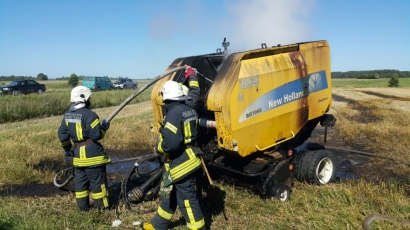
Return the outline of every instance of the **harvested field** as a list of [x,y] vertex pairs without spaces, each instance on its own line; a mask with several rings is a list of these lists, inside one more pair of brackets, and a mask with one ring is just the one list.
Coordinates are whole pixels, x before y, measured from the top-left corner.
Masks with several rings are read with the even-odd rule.
[[[230,182],[216,181],[214,187],[205,194],[202,206],[208,229],[360,229],[364,218],[373,212],[393,217],[399,221],[390,222],[375,221],[372,225],[379,229],[405,229],[405,225],[399,220],[409,219],[410,195],[409,179],[410,169],[405,163],[410,162],[409,142],[410,128],[409,107],[410,90],[401,88],[333,88],[333,106],[330,112],[337,118],[336,126],[327,130],[326,143],[324,139],[325,128],[318,126],[308,141],[313,145],[321,145],[332,151],[338,160],[337,182],[323,186],[314,186],[296,181],[292,190],[291,200],[284,203],[262,198],[247,189]],[[62,160],[62,151],[56,138],[56,130],[61,120],[61,116],[0,124],[0,139],[3,144],[1,152],[5,160],[0,163],[0,229],[111,229],[111,224],[116,218],[114,211],[78,213],[73,193],[57,189],[52,182],[53,174],[66,166]],[[156,138],[150,131],[150,125],[152,121],[152,108],[149,101],[126,106],[113,120],[104,144],[108,154],[117,159],[124,157],[132,157],[149,151]],[[133,221],[150,221],[155,213],[141,213],[123,210],[120,218],[123,222],[118,229],[135,229]],[[184,222],[181,215],[178,211],[170,224],[171,229],[184,229]],[[94,109],[102,118],[108,116],[116,107]],[[150,208],[157,206],[158,200],[142,204]]]
[[[318,143],[328,147],[339,158],[339,169],[346,176],[368,180],[373,180],[393,178],[398,178],[404,181],[409,181],[407,174],[402,172],[401,169],[409,173],[409,168],[406,164],[410,165],[410,143],[408,139],[410,132],[410,120],[407,115],[410,110],[410,90],[406,88],[333,88],[333,107],[331,112],[338,118],[336,125],[333,129],[328,129],[327,142],[323,141],[324,128],[318,126],[310,138],[311,142]],[[369,155],[351,152],[348,150],[369,152]],[[398,159],[396,161],[390,159],[390,158]]]

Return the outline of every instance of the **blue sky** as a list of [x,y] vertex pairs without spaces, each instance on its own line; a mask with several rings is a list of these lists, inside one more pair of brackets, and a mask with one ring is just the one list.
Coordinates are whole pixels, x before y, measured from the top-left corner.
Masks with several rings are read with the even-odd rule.
[[331,47],[331,58],[332,71],[391,69],[410,71],[410,0],[180,0],[166,1],[152,0],[148,1],[100,0],[0,0],[0,76],[36,76],[40,73],[45,73],[50,79],[72,74],[117,77],[126,77],[135,79],[152,78],[164,72],[174,59],[180,57],[211,53],[220,47],[225,36],[230,43],[228,50],[232,52],[259,48],[261,43],[271,46],[318,40],[327,40]]

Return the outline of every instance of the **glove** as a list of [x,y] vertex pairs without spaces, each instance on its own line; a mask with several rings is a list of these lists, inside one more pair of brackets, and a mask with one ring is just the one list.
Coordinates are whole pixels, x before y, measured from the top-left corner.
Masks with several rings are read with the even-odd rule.
[[72,157],[71,150],[66,150],[64,156],[67,157]]
[[64,157],[65,155],[65,161],[67,162],[71,162],[72,160],[72,154],[70,150],[66,151],[65,151]]
[[187,65],[185,67],[185,78],[188,79],[190,75],[195,74],[196,74],[195,68],[194,70],[191,66]]
[[70,156],[66,156],[65,159],[66,162],[68,163],[72,162],[73,157]]
[[105,120],[103,120],[101,124],[101,128],[104,130],[108,130],[109,129],[110,123]]

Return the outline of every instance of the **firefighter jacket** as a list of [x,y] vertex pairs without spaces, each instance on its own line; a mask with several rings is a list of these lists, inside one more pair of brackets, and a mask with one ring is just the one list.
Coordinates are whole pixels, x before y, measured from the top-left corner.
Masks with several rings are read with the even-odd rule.
[[58,137],[64,150],[68,151],[72,150],[73,158],[73,165],[76,167],[86,167],[103,165],[111,161],[105,153],[103,146],[98,141],[104,138],[106,130],[101,126],[98,115],[87,108],[84,103],[76,104],[72,104],[69,110],[65,114],[58,131]]
[[172,101],[172,102],[164,106],[165,117],[163,122],[164,126],[160,130],[160,134],[159,141],[156,147],[157,152],[169,157],[170,172],[172,181],[175,182],[183,178],[201,167],[201,161],[194,151],[194,147],[189,145],[195,142],[198,134],[197,128],[198,116],[195,110],[191,107],[180,101]]
[[196,107],[198,98],[200,94],[200,90],[198,80],[198,78],[196,74],[191,74],[188,79],[182,78],[181,82],[178,83],[183,84],[185,84],[187,79],[188,83],[189,89],[188,91],[187,98],[184,103],[194,108]]

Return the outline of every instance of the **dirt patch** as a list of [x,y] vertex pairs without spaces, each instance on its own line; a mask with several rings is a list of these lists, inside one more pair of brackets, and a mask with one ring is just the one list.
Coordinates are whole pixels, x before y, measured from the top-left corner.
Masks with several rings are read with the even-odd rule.
[[345,102],[349,104],[353,104],[357,103],[357,101],[352,99],[349,99],[349,98],[338,95],[332,95],[333,102],[334,101],[341,102]]
[[58,195],[67,195],[67,191],[61,190],[57,188],[51,183],[52,184],[38,184],[16,185],[8,185],[4,186],[2,190],[0,190],[0,196],[3,197],[11,196],[24,197],[50,197]]
[[353,113],[349,115],[349,120],[355,121],[355,122],[364,124],[367,123],[376,123],[381,121],[382,119],[374,114],[375,112],[375,108],[370,104],[366,102],[362,102],[345,97],[338,95],[334,95],[332,96],[334,101],[342,102],[346,102],[351,109],[357,112],[358,113]]
[[403,101],[410,101],[410,98],[401,97],[392,95],[388,95],[376,92],[368,91],[362,91],[363,93],[374,96],[380,97],[385,99],[389,99]]
[[[387,160],[376,157],[370,155],[374,154],[370,152],[366,152],[366,146],[361,143],[345,143],[341,137],[340,137],[335,129],[328,128],[325,143],[324,138],[325,128],[318,126],[313,132],[311,136],[308,140],[309,144],[320,145],[332,152],[337,159],[338,167],[337,175],[336,176],[338,180],[353,179],[358,179],[360,178],[369,181],[374,181],[382,179],[395,178],[399,177],[392,170],[384,166],[392,163]],[[356,153],[356,151],[361,151],[369,154],[367,155]]]

